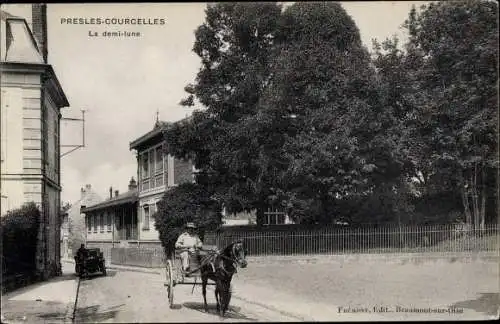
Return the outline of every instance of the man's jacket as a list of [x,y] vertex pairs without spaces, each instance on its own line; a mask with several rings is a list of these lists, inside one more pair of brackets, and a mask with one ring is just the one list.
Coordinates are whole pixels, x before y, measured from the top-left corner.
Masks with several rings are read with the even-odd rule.
[[187,232],[185,232],[180,235],[176,242],[175,247],[178,248],[200,248],[202,247],[202,243],[200,239],[197,234],[191,235]]

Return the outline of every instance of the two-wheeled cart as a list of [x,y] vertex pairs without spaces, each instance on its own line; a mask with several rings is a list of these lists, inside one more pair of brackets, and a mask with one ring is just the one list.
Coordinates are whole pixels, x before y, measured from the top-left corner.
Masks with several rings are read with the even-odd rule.
[[[202,285],[200,268],[201,266],[197,258],[193,256],[190,257],[190,271],[185,272],[182,267],[182,261],[180,255],[180,251],[175,251],[173,257],[167,258],[166,264],[165,279],[164,285],[167,289],[168,300],[170,308],[174,307],[173,306],[174,298],[174,287],[180,285],[193,285],[193,291],[195,286],[196,285]],[[207,285],[216,285],[212,282],[208,282]]]

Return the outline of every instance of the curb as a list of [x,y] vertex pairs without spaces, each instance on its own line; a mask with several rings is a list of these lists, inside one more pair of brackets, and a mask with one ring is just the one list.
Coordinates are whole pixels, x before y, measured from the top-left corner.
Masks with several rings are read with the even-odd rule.
[[[74,300],[67,306],[67,309],[64,318],[64,323],[73,323],[76,309],[79,291],[80,285],[80,278],[76,276],[74,281],[76,285]],[[65,263],[74,264],[74,261],[70,259],[61,259],[61,263]]]
[[77,305],[79,291],[80,283],[80,278],[76,278],[75,282],[77,282],[76,285],[77,285],[75,295],[74,301],[67,307],[67,310],[64,319],[64,323],[73,323],[74,321],[75,313]]

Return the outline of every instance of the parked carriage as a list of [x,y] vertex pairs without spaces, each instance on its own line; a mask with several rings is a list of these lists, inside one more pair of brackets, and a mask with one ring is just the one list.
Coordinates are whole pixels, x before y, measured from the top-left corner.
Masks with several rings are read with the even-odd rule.
[[105,276],[107,275],[105,263],[105,259],[103,255],[99,248],[91,248],[86,250],[86,255],[84,260],[80,260],[79,256],[75,256],[75,273],[80,277],[86,277],[92,273],[101,272]]

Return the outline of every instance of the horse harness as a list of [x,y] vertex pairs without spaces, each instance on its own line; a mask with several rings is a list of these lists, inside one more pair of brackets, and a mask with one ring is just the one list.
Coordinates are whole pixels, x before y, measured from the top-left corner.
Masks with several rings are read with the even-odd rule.
[[[235,258],[231,258],[214,251],[210,251],[212,252],[204,258],[201,262],[201,263],[200,267],[208,263],[212,268],[213,272],[215,273],[216,271],[214,263],[216,258],[219,257],[222,259],[229,260],[233,266],[234,270],[233,272],[228,271],[224,266],[224,262],[220,262],[220,269],[227,274],[233,274],[237,272],[237,261]],[[233,253],[232,253],[234,256],[234,246],[233,249]]]

